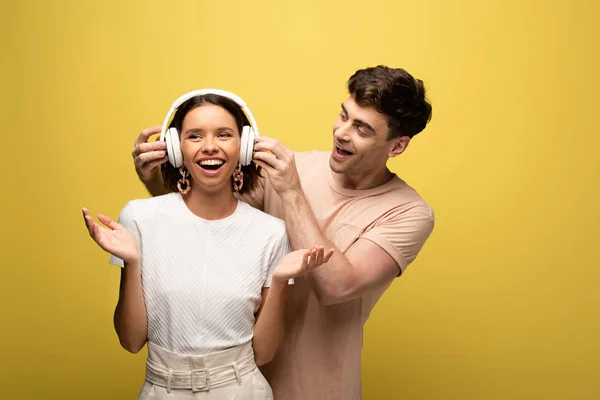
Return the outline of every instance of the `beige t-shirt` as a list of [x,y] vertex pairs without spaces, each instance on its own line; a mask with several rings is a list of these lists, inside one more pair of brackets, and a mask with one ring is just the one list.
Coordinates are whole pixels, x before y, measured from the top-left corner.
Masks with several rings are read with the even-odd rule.
[[[285,338],[274,360],[261,368],[274,391],[275,399],[288,400],[353,400],[361,398],[361,353],[363,338],[363,327],[374,305],[391,282],[387,283],[360,298],[327,307],[320,304],[304,278],[298,278],[295,285],[289,288],[285,314],[286,330]],[[434,215],[428,204],[409,186],[397,176],[381,186],[366,190],[346,190],[334,182],[329,165],[330,152],[314,151],[296,154],[296,164],[305,194],[321,228],[338,249],[345,253],[359,238],[368,239],[381,247],[397,261],[400,273],[414,260],[434,227]],[[259,189],[245,199],[273,216],[283,219],[283,210],[280,198],[272,188],[268,179],[263,179]]]

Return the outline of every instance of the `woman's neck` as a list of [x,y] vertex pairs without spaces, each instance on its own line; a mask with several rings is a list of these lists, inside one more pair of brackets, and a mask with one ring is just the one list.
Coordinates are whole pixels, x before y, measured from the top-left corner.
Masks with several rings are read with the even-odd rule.
[[216,191],[212,192],[200,189],[194,190],[193,188],[188,193],[182,196],[186,205],[191,212],[202,219],[211,220],[217,220],[225,218],[233,214],[237,206],[238,201],[230,189]]

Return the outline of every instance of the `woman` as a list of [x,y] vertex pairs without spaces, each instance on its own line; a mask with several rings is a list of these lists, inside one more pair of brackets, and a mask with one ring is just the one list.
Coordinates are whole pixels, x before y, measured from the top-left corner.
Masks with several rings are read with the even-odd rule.
[[213,93],[193,97],[179,105],[170,125],[179,137],[183,164],[179,169],[168,163],[163,166],[164,182],[176,192],[157,197],[129,202],[121,212],[118,224],[102,214],[98,218],[106,227],[96,224],[84,207],[83,214],[89,233],[100,247],[111,254],[111,263],[122,267],[119,299],[114,316],[115,328],[122,346],[135,354],[148,342],[146,378],[138,399],[232,399],[272,399],[271,389],[257,367],[272,359],[283,337],[283,308],[288,281],[328,261],[333,251],[325,253],[322,247],[291,252],[283,221],[270,216],[237,199],[234,192],[250,191],[256,180],[256,166],[252,164],[243,168],[239,164],[241,132],[247,121],[240,105],[230,98]]

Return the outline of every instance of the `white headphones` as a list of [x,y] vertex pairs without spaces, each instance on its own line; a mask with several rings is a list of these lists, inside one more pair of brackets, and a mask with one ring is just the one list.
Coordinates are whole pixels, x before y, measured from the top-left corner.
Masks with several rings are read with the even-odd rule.
[[250,164],[252,160],[254,144],[254,138],[259,135],[256,122],[250,110],[242,99],[238,96],[232,93],[223,90],[215,89],[202,89],[187,93],[179,97],[172,105],[164,120],[161,131],[160,140],[166,142],[166,151],[169,161],[174,167],[178,168],[183,165],[183,159],[179,137],[179,133],[175,127],[167,128],[173,115],[180,106],[186,101],[197,96],[209,94],[213,94],[228,98],[236,103],[244,113],[250,124],[243,126],[241,137],[239,161],[242,166],[246,166]]

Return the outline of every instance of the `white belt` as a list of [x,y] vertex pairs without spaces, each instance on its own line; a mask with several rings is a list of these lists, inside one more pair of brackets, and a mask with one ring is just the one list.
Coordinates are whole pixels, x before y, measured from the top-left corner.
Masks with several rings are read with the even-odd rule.
[[256,367],[253,354],[250,354],[235,362],[229,363],[218,367],[210,368],[196,369],[185,371],[181,371],[169,369],[148,359],[146,363],[146,380],[156,385],[167,388],[167,392],[170,393],[171,389],[190,389],[194,392],[209,391],[211,387],[227,382],[235,380],[241,385],[241,377],[248,373],[253,371]]

